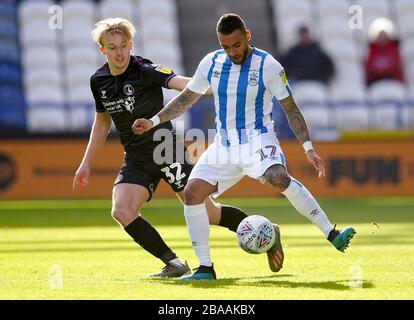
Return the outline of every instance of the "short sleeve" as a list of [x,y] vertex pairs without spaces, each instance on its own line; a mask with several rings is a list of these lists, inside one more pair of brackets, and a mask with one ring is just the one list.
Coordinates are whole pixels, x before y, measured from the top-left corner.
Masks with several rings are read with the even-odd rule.
[[149,76],[153,79],[151,79],[153,84],[157,86],[161,86],[168,89],[168,83],[176,74],[169,68],[163,65],[157,64],[151,64],[147,67],[150,69]]
[[275,96],[277,100],[282,100],[286,98],[292,94],[291,90],[287,79],[285,70],[279,62],[272,57],[269,54],[266,58],[264,68],[264,80],[266,88],[271,92],[273,96]]
[[95,88],[95,82],[93,77],[91,77],[90,80],[90,88],[94,98],[96,111],[97,112],[101,113],[106,112],[106,108],[103,105],[99,96],[96,91],[97,91],[97,88]]
[[207,77],[208,71],[212,63],[212,54],[208,54],[207,56],[203,58],[199,64],[197,69],[192,78],[187,84],[187,88],[192,91],[200,94],[204,94],[208,89],[210,86],[210,84]]

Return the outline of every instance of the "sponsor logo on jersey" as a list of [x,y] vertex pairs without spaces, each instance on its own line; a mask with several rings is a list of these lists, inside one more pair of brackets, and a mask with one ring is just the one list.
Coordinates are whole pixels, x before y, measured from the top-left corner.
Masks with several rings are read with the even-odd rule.
[[255,70],[251,71],[250,70],[248,77],[248,84],[252,86],[256,86],[258,84],[259,78],[259,71]]
[[279,73],[279,77],[280,76],[282,80],[284,85],[287,85],[287,79],[286,74],[284,69]]
[[107,98],[106,93],[108,92],[105,90],[101,90],[101,98],[103,99]]
[[172,70],[162,65],[158,65],[155,69],[156,71],[166,74],[171,74],[172,72]]
[[114,114],[125,111],[125,110],[130,112],[131,113],[132,113],[134,109],[135,98],[134,96],[130,96],[126,98],[122,98],[115,101],[103,101],[102,103],[103,105],[106,109],[109,114]]
[[286,73],[284,69],[279,73],[279,77],[280,76],[282,81],[285,86],[286,90],[288,91],[289,95],[292,95],[292,92],[290,87],[287,81]]
[[213,77],[218,78],[219,78],[220,74],[222,74],[218,71],[216,69],[213,73]]
[[134,108],[134,104],[135,100],[134,97],[127,97],[129,98],[125,99],[124,106],[125,109],[131,113],[133,112]]
[[126,84],[125,86],[124,84],[123,90],[126,95],[129,96],[133,95],[135,91],[133,86],[130,84]]

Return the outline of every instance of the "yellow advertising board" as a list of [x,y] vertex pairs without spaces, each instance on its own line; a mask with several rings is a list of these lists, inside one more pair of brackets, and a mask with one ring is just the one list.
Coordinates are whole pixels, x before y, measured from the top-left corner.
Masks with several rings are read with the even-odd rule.
[[[282,141],[281,145],[286,157],[289,173],[304,184],[315,196],[339,197],[358,196],[381,196],[414,195],[414,141],[314,143],[317,151],[324,161],[327,171],[327,177],[319,179],[314,168],[307,160],[302,148],[297,141]],[[92,165],[92,174],[89,186],[72,191],[72,182],[74,174],[80,162],[87,144],[87,140],[54,140],[50,141],[42,140],[27,141],[15,140],[1,140],[0,145],[0,199],[103,198],[110,198],[113,183],[123,162],[123,148],[117,140],[109,140],[97,155]],[[280,194],[274,189],[249,178],[244,178],[241,182],[226,192],[223,196],[239,197],[254,196],[274,196]],[[161,182],[154,197],[171,197],[175,196],[166,183]]]

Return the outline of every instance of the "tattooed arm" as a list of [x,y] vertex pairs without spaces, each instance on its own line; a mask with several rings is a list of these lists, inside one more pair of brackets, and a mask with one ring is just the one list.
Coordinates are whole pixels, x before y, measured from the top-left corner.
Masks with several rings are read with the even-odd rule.
[[187,88],[169,102],[157,115],[162,123],[176,118],[188,110],[193,106],[196,101],[198,101],[202,94],[196,93]]
[[202,96],[202,94],[196,93],[187,88],[169,102],[157,115],[150,119],[137,119],[131,127],[132,131],[136,134],[142,134],[162,122],[165,122],[176,118],[191,108],[196,101]]
[[279,101],[282,107],[285,112],[290,126],[292,130],[302,145],[305,141],[310,141],[310,136],[308,128],[305,120],[301,111],[297,105],[293,97],[289,96],[281,101]]
[[317,155],[312,146],[309,131],[306,122],[301,111],[292,96],[288,96],[288,97],[284,99],[279,101],[282,107],[285,112],[290,126],[298,139],[302,145],[305,143],[310,145],[306,152],[307,158],[308,160],[314,167],[318,172],[319,177],[325,177],[325,170],[323,162],[321,158]]

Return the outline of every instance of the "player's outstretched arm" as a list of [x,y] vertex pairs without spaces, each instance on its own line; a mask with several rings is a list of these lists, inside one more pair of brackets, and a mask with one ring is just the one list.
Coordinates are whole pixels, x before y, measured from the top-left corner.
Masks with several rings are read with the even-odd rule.
[[284,99],[279,101],[283,109],[286,114],[289,124],[292,130],[305,149],[308,161],[311,163],[318,172],[319,177],[325,177],[325,170],[323,162],[321,158],[317,155],[312,146],[309,131],[306,122],[302,113],[300,109],[292,96],[288,96],[288,97]]
[[202,94],[196,93],[187,88],[169,102],[157,115],[150,119],[136,119],[131,128],[134,133],[139,135],[149,130],[160,123],[168,121],[176,118],[191,108],[196,101],[198,101]]
[[289,124],[292,130],[302,145],[305,141],[310,141],[310,136],[308,128],[305,120],[301,111],[297,105],[293,97],[289,96],[284,99],[279,101],[283,109],[286,114]]
[[178,95],[171,100],[157,115],[162,123],[176,118],[181,115],[192,107],[194,103],[198,101],[202,95],[198,93],[192,91],[186,88]]

